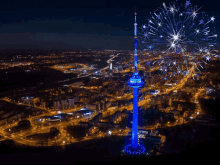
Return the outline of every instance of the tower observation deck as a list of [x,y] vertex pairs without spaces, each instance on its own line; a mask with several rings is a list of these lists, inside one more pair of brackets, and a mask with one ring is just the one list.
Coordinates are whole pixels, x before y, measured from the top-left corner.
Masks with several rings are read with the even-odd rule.
[[134,89],[133,98],[133,114],[132,133],[132,140],[131,144],[126,144],[124,148],[124,152],[131,155],[139,155],[144,153],[145,151],[145,147],[142,145],[138,143],[138,88],[143,86],[144,84],[144,82],[139,75],[137,69],[137,28],[136,17],[137,13],[135,11],[134,16],[135,14],[134,32],[134,48],[135,46],[134,53],[134,72],[132,76],[128,82],[128,85]]

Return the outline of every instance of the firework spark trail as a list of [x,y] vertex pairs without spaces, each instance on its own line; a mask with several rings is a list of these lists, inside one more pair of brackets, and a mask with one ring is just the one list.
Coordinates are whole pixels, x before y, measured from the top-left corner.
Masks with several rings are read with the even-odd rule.
[[206,13],[200,11],[202,7],[192,6],[189,0],[184,4],[177,4],[174,2],[168,5],[164,3],[154,12],[150,14],[150,18],[147,23],[140,27],[139,34],[140,46],[146,50],[151,51],[159,51],[163,53],[162,58],[155,63],[161,66],[161,68],[168,70],[168,66],[169,66],[177,70],[177,73],[180,73],[181,67],[187,69],[182,69],[181,73],[186,74],[189,69],[188,67],[192,65],[193,62],[197,64],[197,68],[199,72],[201,72],[199,68],[203,68],[202,64],[208,65],[207,61],[211,59],[213,55],[212,51],[215,51],[214,46],[218,44],[216,42],[218,36],[215,29],[210,26],[216,18],[214,16],[210,17],[205,14]]

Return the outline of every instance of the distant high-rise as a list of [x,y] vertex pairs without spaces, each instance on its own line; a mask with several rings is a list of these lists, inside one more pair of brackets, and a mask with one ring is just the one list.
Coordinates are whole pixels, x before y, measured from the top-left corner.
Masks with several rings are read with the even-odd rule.
[[54,110],[59,110],[60,108],[60,101],[53,101],[53,106]]
[[67,109],[67,100],[61,100],[61,105],[62,109]]
[[74,107],[74,99],[68,99],[68,107],[70,108]]
[[110,64],[110,70],[112,70],[112,61]]

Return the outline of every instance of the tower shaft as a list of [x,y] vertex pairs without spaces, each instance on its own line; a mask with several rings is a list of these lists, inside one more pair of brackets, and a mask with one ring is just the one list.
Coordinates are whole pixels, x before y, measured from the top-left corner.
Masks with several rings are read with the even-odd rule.
[[138,147],[138,88],[134,87],[133,100],[133,116],[132,131],[132,148],[135,149]]
[[134,16],[135,14],[134,32],[134,47],[135,45],[134,52],[134,68],[135,68],[134,72],[132,76],[128,82],[128,85],[134,89],[133,94],[133,114],[132,133],[132,140],[131,144],[127,145],[126,145],[124,150],[129,154],[141,154],[145,152],[145,147],[142,145],[138,143],[138,88],[143,86],[144,84],[144,82],[139,75],[137,69],[137,28],[136,17],[137,13],[135,11]]

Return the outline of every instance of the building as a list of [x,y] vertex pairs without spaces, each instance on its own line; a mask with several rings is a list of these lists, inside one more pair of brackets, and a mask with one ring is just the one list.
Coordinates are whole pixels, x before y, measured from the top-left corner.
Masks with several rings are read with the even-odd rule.
[[75,88],[78,88],[85,85],[83,82],[76,82],[72,84],[69,85]]
[[116,111],[111,117],[112,122],[114,122],[120,115],[121,117],[121,112],[120,111]]
[[45,101],[41,101],[40,104],[40,105],[42,108],[46,108],[46,102]]
[[97,108],[96,104],[86,104],[86,107],[87,109],[96,110]]
[[47,121],[60,121],[61,119],[57,116],[46,116],[45,119]]
[[22,97],[21,99],[23,102],[23,104],[30,104],[31,102],[31,98],[27,96],[28,97]]
[[188,118],[189,114],[189,111],[184,111],[183,116],[184,118]]
[[61,100],[61,108],[63,109],[67,109],[68,105],[67,104],[67,100]]
[[87,122],[79,122],[79,125],[84,128],[89,128],[90,124]]
[[177,119],[180,115],[180,111],[176,110],[171,110],[170,112],[174,114],[174,118]]
[[53,109],[56,110],[60,110],[60,101],[53,101]]
[[101,111],[103,111],[105,107],[103,102],[102,102],[98,103],[97,107],[98,105],[98,110]]
[[[138,138],[142,138],[143,140],[146,136],[150,136],[151,130],[148,130],[138,129]],[[129,131],[128,136],[131,136],[132,134],[132,132],[130,132]]]
[[74,106],[74,99],[68,99],[68,108],[73,108]]
[[79,96],[74,96],[73,100],[74,98],[74,102],[78,102],[79,100]]
[[93,110],[89,110],[89,109],[84,108],[78,111],[74,111],[71,113],[67,113],[70,114],[71,114],[75,116],[75,118],[81,118],[82,117],[86,119],[93,117],[92,116],[95,112]]
[[103,117],[102,113],[100,113],[98,114],[89,121],[90,124],[93,125],[97,125],[100,119],[101,120]]
[[106,102],[105,103],[106,108],[109,108],[111,106],[111,102],[108,101]]
[[100,122],[99,120],[98,125],[99,127],[103,127],[112,128],[117,128],[118,126],[118,124],[115,124],[111,122]]

